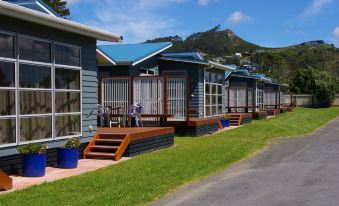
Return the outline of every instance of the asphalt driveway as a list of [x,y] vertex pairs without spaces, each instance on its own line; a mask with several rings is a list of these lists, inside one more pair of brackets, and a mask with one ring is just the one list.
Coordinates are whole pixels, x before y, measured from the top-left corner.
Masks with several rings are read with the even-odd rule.
[[201,182],[189,185],[170,195],[152,204],[154,206],[172,206],[176,205],[209,206],[309,206],[339,206],[339,119],[337,119],[310,135],[298,138],[292,138],[276,140],[269,144],[268,148],[256,156],[247,160],[241,162],[221,173],[210,177]]

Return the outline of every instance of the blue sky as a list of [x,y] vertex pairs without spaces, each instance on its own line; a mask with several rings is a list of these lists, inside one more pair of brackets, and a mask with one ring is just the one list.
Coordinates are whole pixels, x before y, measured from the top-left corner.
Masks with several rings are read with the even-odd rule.
[[185,38],[192,33],[207,30],[215,26],[220,24],[222,29],[229,28],[245,40],[264,46],[275,47],[282,47],[307,41],[321,39],[339,46],[339,0],[67,0],[71,11],[71,18],[75,21],[104,29],[124,36],[124,43],[133,43],[140,42],[162,36],[176,35],[177,34]]

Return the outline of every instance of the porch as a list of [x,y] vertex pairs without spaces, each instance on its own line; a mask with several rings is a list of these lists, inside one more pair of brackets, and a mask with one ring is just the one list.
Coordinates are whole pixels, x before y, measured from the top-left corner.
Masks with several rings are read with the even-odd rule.
[[117,161],[123,157],[131,157],[140,154],[172,146],[174,143],[174,129],[170,127],[141,127],[123,128],[113,127],[111,128],[99,128],[94,137],[85,149],[83,153],[84,159],[109,159]]

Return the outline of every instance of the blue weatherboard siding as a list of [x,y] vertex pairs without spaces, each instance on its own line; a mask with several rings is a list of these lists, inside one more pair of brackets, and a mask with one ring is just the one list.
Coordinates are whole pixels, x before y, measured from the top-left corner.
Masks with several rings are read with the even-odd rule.
[[[50,28],[35,24],[0,15],[0,30],[12,32],[41,38],[76,45],[81,47],[82,75],[82,108],[83,116],[82,127],[83,133],[82,142],[84,143],[88,142],[93,136],[96,130],[96,111],[88,118],[87,117],[91,110],[96,108],[98,101],[98,92],[97,88],[98,84],[97,75],[96,52],[96,40],[94,39],[78,35],[55,29]],[[10,173],[20,170],[21,169],[16,166],[20,164],[20,155],[17,155],[16,146],[12,147],[4,148],[0,148],[0,168]],[[66,140],[44,142],[53,150],[53,148],[63,145]],[[55,152],[50,152],[49,160],[55,160],[54,153]],[[88,128],[90,124],[94,127],[94,131],[90,133]],[[12,163],[17,165],[9,166]]]
[[102,45],[98,46],[98,49],[108,57],[112,60],[118,64],[132,64],[141,60],[151,55],[171,46],[172,44],[173,43],[165,42],[162,42],[158,43],[152,43],[130,44],[120,44],[106,45]]

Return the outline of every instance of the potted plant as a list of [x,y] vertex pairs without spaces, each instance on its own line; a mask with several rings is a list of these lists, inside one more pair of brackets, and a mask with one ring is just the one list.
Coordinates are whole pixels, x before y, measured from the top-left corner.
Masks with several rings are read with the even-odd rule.
[[80,139],[78,138],[70,138],[62,148],[58,148],[57,153],[57,164],[59,168],[66,169],[72,169],[77,168],[78,163],[79,151],[80,143]]
[[22,176],[27,177],[41,177],[45,175],[46,163],[46,158],[47,146],[41,144],[35,143],[30,143],[32,144],[23,145],[18,147],[17,149],[19,153],[23,155],[22,162]]
[[224,114],[225,127],[230,127],[230,117],[231,119],[230,115],[226,114],[225,116]]
[[228,115],[222,115],[220,118],[221,123],[223,128],[231,126],[230,125],[230,116]]

